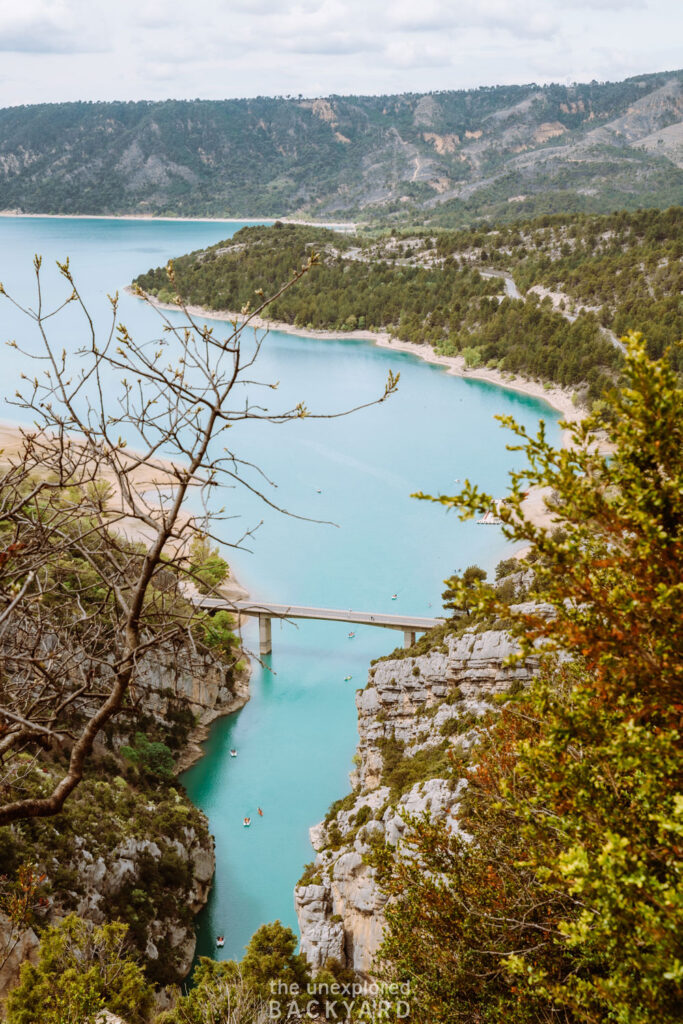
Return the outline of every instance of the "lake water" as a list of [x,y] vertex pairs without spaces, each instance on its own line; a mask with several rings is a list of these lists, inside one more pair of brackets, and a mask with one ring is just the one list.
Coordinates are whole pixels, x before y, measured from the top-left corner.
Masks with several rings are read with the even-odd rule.
[[[262,467],[278,487],[269,496],[292,512],[337,524],[325,525],[278,515],[242,492],[224,491],[226,512],[240,517],[225,525],[227,542],[263,519],[250,544],[252,553],[225,551],[237,576],[255,599],[437,617],[444,577],[475,562],[491,572],[506,550],[498,528],[462,522],[439,507],[410,499],[412,491],[452,493],[467,476],[498,496],[505,491],[508,470],[519,464],[519,455],[505,451],[510,437],[492,417],[508,412],[530,428],[544,417],[551,440],[559,443],[558,416],[545,403],[484,383],[456,378],[415,358],[349,339],[321,341],[272,332],[259,360],[259,380],[280,381],[278,408],[303,399],[311,411],[338,411],[380,394],[389,368],[402,374],[398,395],[383,404],[342,419],[300,421],[282,426],[251,423],[231,430],[233,448]],[[356,743],[355,689],[365,685],[370,660],[392,650],[403,634],[358,626],[352,640],[344,623],[273,624],[273,654],[252,674],[252,699],[240,713],[216,723],[206,744],[207,755],[182,778],[192,799],[207,813],[216,842],[217,870],[211,900],[200,918],[198,953],[238,958],[258,925],[277,918],[296,928],[292,891],[305,862],[313,859],[307,828],[322,818],[330,802],[349,791],[348,776]],[[0,218],[0,282],[29,304],[33,303],[31,262],[34,252],[44,255],[47,296],[57,298],[61,286],[51,262],[69,256],[77,281],[103,330],[106,322],[106,294],[122,289],[137,274],[172,257],[231,236],[243,223],[219,223]],[[136,299],[123,294],[119,318],[140,338],[159,332],[156,315]],[[4,301],[0,307],[0,337],[32,345],[31,325]],[[24,359],[11,349],[3,349],[1,366],[5,395],[13,395]],[[52,325],[56,343],[74,349],[81,330],[69,311]],[[20,419],[17,409],[5,404],[4,418]],[[215,935],[226,935],[224,950],[215,950]],[[249,627],[245,639],[256,646],[255,628]],[[251,829],[241,826],[245,814],[253,817]]]

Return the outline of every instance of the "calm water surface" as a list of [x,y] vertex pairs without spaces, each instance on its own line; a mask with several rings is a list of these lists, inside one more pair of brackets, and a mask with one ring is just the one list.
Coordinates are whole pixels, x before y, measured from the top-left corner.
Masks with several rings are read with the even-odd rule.
[[[483,383],[458,379],[413,357],[352,340],[319,341],[272,332],[263,348],[259,379],[282,382],[273,409],[304,399],[311,411],[340,411],[380,394],[389,368],[402,373],[399,393],[387,403],[341,419],[297,422],[286,425],[250,424],[230,431],[234,449],[261,466],[277,486],[268,496],[291,511],[337,524],[308,523],[267,510],[245,493],[227,489],[221,496],[227,513],[240,517],[225,524],[225,541],[234,541],[246,528],[263,521],[249,545],[251,552],[225,550],[237,576],[258,600],[438,616],[443,577],[474,562],[491,571],[506,551],[498,529],[459,521],[435,506],[410,499],[411,491],[452,492],[467,476],[498,495],[504,491],[508,470],[519,463],[519,455],[504,450],[509,438],[492,417],[507,412],[529,427],[544,417],[551,439],[559,442],[558,417],[545,403]],[[330,802],[348,791],[348,774],[356,743],[355,688],[364,686],[370,659],[389,652],[401,638],[400,633],[356,626],[353,640],[342,623],[273,624],[273,653],[266,668],[255,667],[251,700],[240,713],[216,723],[206,744],[206,757],[182,777],[190,796],[207,814],[216,839],[217,871],[211,899],[199,922],[199,953],[237,958],[258,925],[276,918],[296,928],[292,891],[304,863],[313,857],[307,829],[323,816]],[[61,286],[49,263],[67,257],[102,329],[106,322],[106,295],[126,286],[133,276],[174,256],[227,238],[244,224],[0,218],[0,281],[31,305],[31,262],[34,252],[45,256],[47,295],[56,298]],[[159,325],[154,313],[137,300],[123,294],[119,318],[140,338],[155,336]],[[0,338],[32,343],[30,326],[5,303],[0,306]],[[10,349],[1,350],[4,393],[12,396],[23,361]],[[59,347],[75,348],[80,329],[70,311],[52,327]],[[17,409],[5,404],[4,418],[20,419]],[[214,949],[218,932],[227,937],[223,951]],[[251,829],[241,826],[245,814],[253,817]],[[256,644],[255,630],[246,639]]]

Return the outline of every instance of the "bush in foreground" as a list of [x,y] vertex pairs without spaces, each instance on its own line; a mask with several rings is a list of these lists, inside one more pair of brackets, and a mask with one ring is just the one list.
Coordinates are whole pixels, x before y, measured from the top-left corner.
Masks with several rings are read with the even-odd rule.
[[[535,439],[509,420],[529,458],[529,469],[513,476],[512,499],[500,509],[508,537],[532,544],[538,588],[555,612],[551,618],[528,614],[515,622],[523,652],[544,644],[545,665],[530,690],[512,698],[491,725],[474,763],[462,824],[472,839],[452,835],[442,823],[413,819],[411,836],[402,851],[386,849],[379,859],[390,903],[382,963],[388,975],[412,980],[414,1022],[578,1022],[628,1024],[673,1024],[683,1018],[683,817],[681,715],[683,708],[683,390],[667,362],[649,360],[639,336],[629,337],[624,389],[608,396],[606,438],[596,417],[570,427],[571,446],[554,451],[541,431]],[[521,500],[529,485],[550,487],[561,531],[537,527],[525,520]],[[490,506],[490,498],[468,485],[460,496],[436,499],[471,514]],[[480,587],[480,606],[509,616],[489,587]]]

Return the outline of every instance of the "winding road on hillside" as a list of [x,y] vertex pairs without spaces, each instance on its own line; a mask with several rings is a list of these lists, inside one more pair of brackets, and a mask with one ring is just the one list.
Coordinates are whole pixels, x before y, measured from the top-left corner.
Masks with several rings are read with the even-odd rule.
[[[575,301],[567,294],[557,291],[552,291],[540,285],[534,285],[529,290],[537,293],[541,299],[550,297],[554,310],[571,323],[575,322],[581,312],[599,312],[599,308],[585,305],[579,305],[575,312],[569,312]],[[524,300],[526,296],[520,292],[512,276],[509,272],[492,268],[475,267],[484,278],[498,278],[503,280],[506,294],[509,298]],[[395,258],[395,265],[433,267],[438,263],[443,262],[442,258],[428,258],[430,259],[408,258]],[[352,248],[340,254],[343,259],[369,263],[372,259],[359,248]],[[625,347],[613,331],[600,324],[600,331],[613,347],[624,355]]]
[[[570,322],[575,322],[580,312],[598,312],[598,307],[580,306],[577,311],[572,313],[560,306],[560,302],[564,301],[567,307],[571,306],[573,300],[564,293],[551,291],[541,286],[533,286],[529,291],[534,291],[542,298],[548,296],[553,304],[553,309]],[[507,296],[511,298],[524,299],[510,274],[506,272],[492,269],[480,269],[480,274],[484,277],[492,278],[497,277],[503,279]],[[615,333],[601,325],[600,330],[604,337],[619,351],[623,354],[626,349]]]

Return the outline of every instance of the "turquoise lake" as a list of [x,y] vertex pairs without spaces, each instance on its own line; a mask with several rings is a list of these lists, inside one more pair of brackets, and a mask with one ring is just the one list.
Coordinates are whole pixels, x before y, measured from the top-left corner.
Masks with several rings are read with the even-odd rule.
[[[313,340],[272,331],[264,345],[258,366],[258,379],[281,382],[273,410],[303,399],[311,411],[333,412],[370,400],[381,392],[389,369],[402,373],[398,394],[386,403],[338,420],[300,421],[282,426],[251,423],[231,430],[232,448],[261,467],[277,486],[268,496],[292,512],[336,524],[309,523],[273,512],[244,492],[226,489],[221,499],[228,513],[239,517],[223,527],[227,542],[263,520],[248,546],[252,552],[225,550],[236,575],[255,599],[437,617],[444,576],[475,562],[490,572],[508,552],[498,529],[460,521],[437,506],[409,498],[413,491],[452,493],[467,476],[498,496],[505,491],[508,470],[519,464],[519,454],[505,451],[511,436],[493,419],[496,414],[511,414],[531,429],[543,417],[551,440],[559,443],[558,415],[543,402],[481,382],[448,376],[441,368],[355,340]],[[256,664],[251,682],[252,699],[240,713],[215,723],[206,745],[206,756],[182,778],[192,799],[207,813],[216,842],[217,868],[212,896],[199,921],[199,954],[237,958],[257,926],[277,918],[296,929],[292,891],[305,862],[313,859],[307,829],[322,818],[330,802],[349,791],[348,775],[356,743],[355,689],[365,685],[370,660],[394,649],[403,634],[359,626],[351,640],[343,623],[273,623],[273,651],[264,670]],[[44,255],[46,297],[65,294],[53,264],[68,256],[79,286],[103,331],[106,323],[106,294],[123,289],[135,275],[176,256],[231,236],[244,222],[218,223],[29,218],[0,218],[0,282],[30,306],[34,297],[31,262],[35,252]],[[158,317],[138,300],[122,294],[119,317],[139,339],[159,334]],[[27,348],[35,342],[30,324],[4,300],[0,306],[0,341],[15,339]],[[5,347],[1,352],[3,394],[12,397],[27,359]],[[54,342],[73,352],[82,330],[69,310],[52,325]],[[5,402],[3,419],[22,419],[18,410]],[[215,935],[225,934],[225,948],[215,950]],[[245,633],[247,643],[256,646],[255,629]],[[251,829],[241,827],[245,814],[253,818]]]

